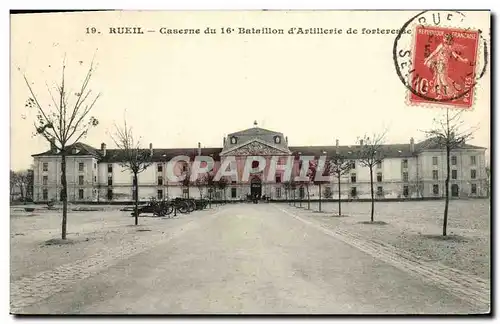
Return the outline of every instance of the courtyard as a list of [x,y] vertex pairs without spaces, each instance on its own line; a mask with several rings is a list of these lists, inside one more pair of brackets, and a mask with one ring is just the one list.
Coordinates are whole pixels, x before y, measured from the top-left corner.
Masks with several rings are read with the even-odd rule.
[[49,211],[38,205],[33,213],[25,212],[23,206],[11,206],[11,312],[18,314],[119,314],[274,314],[365,314],[369,313],[430,314],[442,313],[455,314],[488,312],[490,300],[490,203],[488,199],[450,201],[449,236],[445,239],[440,237],[444,201],[404,202],[380,202],[375,205],[375,224],[366,224],[370,216],[370,203],[342,203],[342,213],[346,217],[337,217],[337,203],[322,203],[322,214],[314,202],[307,211],[307,202],[302,202],[302,208],[285,203],[227,204],[173,218],[141,217],[135,227],[130,212],[119,211],[122,206],[71,206],[68,218],[68,242],[64,244],[56,240],[60,234],[60,211]]

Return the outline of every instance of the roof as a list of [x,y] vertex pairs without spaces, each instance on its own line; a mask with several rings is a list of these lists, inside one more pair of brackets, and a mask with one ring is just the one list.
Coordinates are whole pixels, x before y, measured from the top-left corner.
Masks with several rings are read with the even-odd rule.
[[[440,150],[444,149],[444,146],[439,143],[438,139],[435,136],[434,138],[430,138],[416,144],[416,146],[419,151],[430,150]],[[486,148],[478,146],[476,146],[468,144],[463,144],[459,147],[462,149],[486,149]]]
[[[360,151],[360,145],[354,145],[350,146],[292,146],[288,147],[293,155],[314,156],[318,157],[322,155],[333,156],[337,152],[343,156],[348,157],[357,158]],[[428,150],[445,149],[439,145],[435,139],[428,139],[415,144],[415,152],[410,151],[410,144],[390,144],[382,145],[380,149],[384,158],[390,158],[411,157],[423,151]],[[107,149],[104,157],[102,151],[83,143],[77,143],[73,145],[80,149],[78,153],[72,152],[73,146],[67,148],[68,155],[72,156],[79,155],[90,155],[94,156],[102,162],[119,162],[125,159],[124,155],[125,151],[120,149]],[[176,156],[186,155],[192,158],[198,154],[198,148],[153,148],[152,162],[160,162],[169,160]],[[211,156],[216,160],[220,159],[220,153],[224,150],[220,147],[215,147],[211,148],[201,148],[201,155],[206,156]],[[50,150],[42,153],[32,155],[32,157],[61,155],[61,153],[54,154]],[[461,148],[466,149],[484,149],[486,148],[467,144],[463,144]],[[149,149],[144,149],[144,151],[149,151]]]
[[275,131],[270,130],[258,127],[253,127],[251,128],[250,128],[233,133],[230,133],[229,136],[240,136],[245,135],[250,136],[255,135],[274,134],[282,134],[282,133]]
[[[86,156],[91,155],[96,157],[100,157],[100,151],[93,147],[84,143],[78,142],[70,146],[65,149],[66,155],[77,156]],[[61,152],[59,152],[55,153],[50,150],[44,152],[32,155],[33,157],[40,156],[48,156],[61,155]],[[73,151],[74,147],[78,151]]]

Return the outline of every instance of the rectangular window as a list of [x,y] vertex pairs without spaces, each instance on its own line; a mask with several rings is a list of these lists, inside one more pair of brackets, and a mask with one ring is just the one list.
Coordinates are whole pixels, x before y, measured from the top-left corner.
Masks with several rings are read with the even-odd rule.
[[97,182],[97,176],[94,176],[94,182]]
[[97,163],[94,163],[94,169],[97,169]]
[[276,196],[277,198],[281,198],[281,188],[276,188]]
[[383,188],[382,186],[378,186],[377,189],[377,196],[383,196]]
[[351,169],[356,169],[356,161],[354,160],[352,160],[350,166]]
[[402,168],[406,169],[407,167],[408,169],[408,159],[403,159],[402,162]]
[[157,171],[158,173],[162,173],[163,171],[163,165],[160,163],[158,163],[157,166]]
[[84,199],[84,189],[79,189],[78,194],[79,199],[82,200]]
[[108,164],[108,173],[112,173],[113,171],[113,164]]
[[357,197],[357,189],[356,187],[352,187],[351,190],[351,197]]
[[83,172],[84,170],[84,163],[80,162],[79,165],[78,170],[79,168],[79,172]]
[[472,165],[476,165],[476,156],[470,156],[470,164]]
[[161,176],[159,176],[157,180],[158,185],[161,186],[163,185],[163,177]]
[[377,174],[377,182],[382,182],[382,173],[380,172],[378,173]]
[[107,199],[109,200],[113,200],[113,191],[112,189],[108,189],[107,194]]
[[405,185],[404,187],[403,185],[403,195],[404,197],[408,197],[409,195],[409,187]]
[[456,165],[457,163],[457,156],[451,156],[451,163],[452,165]]
[[432,172],[433,176],[432,175],[433,179],[434,180],[438,180],[438,170],[433,170]]
[[164,190],[160,189],[158,190],[157,191],[157,199],[162,200],[163,198],[163,191]]
[[438,157],[432,157],[432,164],[434,165],[438,165]]
[[356,177],[356,173],[352,173],[351,176],[351,183],[356,183],[357,178]]
[[84,185],[84,176],[82,175],[79,176],[79,181],[78,182],[80,186],[83,185]]
[[47,189],[43,189],[42,194],[43,197],[41,198],[45,201],[49,200],[48,199],[48,191]]
[[47,184],[48,186],[48,176],[43,176],[42,183],[42,185],[46,186]]
[[281,175],[276,175],[275,179],[276,181],[276,183],[281,183]]
[[404,182],[408,182],[409,179],[408,172],[403,172],[403,180]]
[[382,168],[382,162],[380,161],[377,162],[377,167],[378,169]]
[[237,188],[231,188],[231,196],[232,198],[236,198],[237,196]]
[[477,185],[475,184],[471,184],[471,194],[475,194],[473,195],[477,194]]
[[476,171],[477,170],[473,169],[471,171],[471,179],[476,179]]
[[49,163],[45,162],[43,164],[43,171],[48,171],[48,164]]
[[433,193],[434,195],[438,195],[439,193],[439,185],[435,184],[433,186]]
[[457,170],[451,170],[451,178],[454,180],[458,179],[457,178]]
[[113,179],[111,175],[109,176],[108,177],[108,186],[112,186],[113,184]]

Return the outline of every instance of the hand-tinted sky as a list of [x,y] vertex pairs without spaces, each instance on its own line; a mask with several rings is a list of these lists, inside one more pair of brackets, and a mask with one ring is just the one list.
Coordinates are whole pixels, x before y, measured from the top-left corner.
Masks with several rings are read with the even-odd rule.
[[[48,145],[43,138],[32,138],[34,115],[25,108],[25,102],[30,97],[22,76],[25,71],[42,102],[50,104],[46,83],[50,86],[59,81],[64,54],[67,62],[67,83],[75,93],[94,54],[98,67],[91,84],[92,90],[103,93],[92,113],[101,123],[82,141],[98,148],[102,141],[113,147],[109,134],[115,122],[122,123],[126,110],[127,119],[146,147],[150,142],[156,147],[195,147],[199,141],[206,147],[220,147],[225,134],[252,127],[255,119],[261,127],[283,132],[292,146],[307,145],[334,145],[337,138],[341,144],[354,144],[358,136],[388,128],[387,143],[407,143],[412,136],[418,141],[426,137],[422,131],[431,128],[433,118],[441,116],[443,109],[408,106],[405,99],[406,90],[396,74],[392,57],[392,48],[395,35],[346,35],[347,28],[400,28],[415,12],[314,11],[302,12],[229,12],[120,12],[19,15],[11,16],[11,168],[16,169],[27,168],[32,162],[31,154],[47,151]],[[476,88],[476,103],[473,110],[462,115],[466,126],[480,126],[470,143],[490,148],[490,75],[488,71]],[[315,27],[344,29],[342,35],[286,35],[289,27]],[[109,35],[109,27],[140,26],[145,30],[153,29],[158,32],[139,35]],[[253,28],[284,28],[285,35],[238,35],[238,27]],[[474,28],[489,30],[489,13],[469,12],[466,18]],[[157,31],[161,28],[201,28],[201,35],[162,35]],[[217,35],[203,35],[205,27],[216,28]],[[229,35],[220,33],[222,26],[237,29]],[[95,27],[102,34],[86,34],[86,27]]]

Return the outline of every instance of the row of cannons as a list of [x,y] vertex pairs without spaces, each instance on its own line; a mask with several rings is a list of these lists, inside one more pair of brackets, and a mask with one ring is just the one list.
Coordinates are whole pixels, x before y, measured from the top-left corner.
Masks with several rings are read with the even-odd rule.
[[[152,214],[158,217],[175,217],[179,213],[183,214],[190,213],[196,210],[201,210],[205,209],[209,207],[210,201],[206,199],[197,199],[177,198],[170,200],[162,199],[164,200],[158,200],[155,198],[151,198],[147,204],[139,206],[138,209],[138,214]],[[132,216],[135,216],[135,211],[136,210],[132,211]]]

